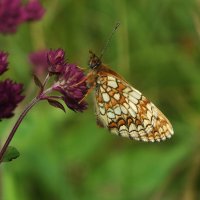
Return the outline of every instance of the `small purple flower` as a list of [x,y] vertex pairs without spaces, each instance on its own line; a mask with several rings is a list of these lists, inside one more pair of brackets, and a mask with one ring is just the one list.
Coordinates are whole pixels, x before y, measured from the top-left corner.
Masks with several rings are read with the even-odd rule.
[[30,61],[33,66],[33,73],[40,76],[41,75],[42,75],[48,72],[48,68],[49,66],[47,60],[47,55],[48,51],[46,50],[40,50],[42,51],[33,52],[29,55],[29,59]]
[[66,64],[65,69],[62,74],[58,77],[58,80],[53,87],[54,90],[58,91],[63,95],[63,99],[67,106],[71,109],[75,111],[81,112],[86,109],[87,109],[87,103],[84,101],[82,101],[84,97],[87,92],[87,87],[85,81],[84,82],[80,82],[85,78],[85,76],[83,72],[77,65],[73,64]]
[[65,54],[64,50],[59,48],[60,49],[55,50],[51,50],[49,51],[47,56],[49,67],[49,72],[53,74],[58,74],[62,72],[65,68],[66,67]]
[[23,6],[21,2],[21,0],[0,0],[0,32],[4,34],[13,33],[15,33],[18,27],[21,23],[29,21],[38,20],[43,16],[44,12],[44,10],[38,0],[32,0],[27,3],[27,5]]
[[8,53],[3,53],[5,52],[0,51],[0,75],[1,75],[6,71],[8,70],[7,65],[8,67],[8,60],[7,62]]
[[[48,100],[51,105],[58,107],[64,110],[64,107],[56,100],[62,99],[68,107],[73,110],[81,112],[87,108],[87,103],[83,100],[87,92],[87,88],[85,80],[85,76],[83,72],[77,65],[73,64],[67,63],[65,57],[65,51],[61,48],[54,50],[50,50],[46,55],[46,51],[42,51],[37,53],[31,54],[30,59],[33,64],[37,67],[45,68],[50,75],[47,79],[46,78],[43,84],[37,76],[38,72],[34,78],[35,82],[37,86],[41,88],[40,95],[45,89],[46,84],[49,78],[53,76],[55,77],[53,85],[51,88],[54,91],[60,92],[61,96],[45,96],[41,98],[47,100]],[[46,63],[48,66],[47,68]]]
[[26,5],[22,7],[22,17],[24,21],[30,21],[37,20],[41,19],[44,14],[45,10],[44,9],[38,0],[30,0]]
[[22,101],[25,98],[21,94],[23,90],[23,86],[22,84],[18,84],[9,79],[7,79],[3,81],[0,81],[0,116],[0,120],[3,118],[9,118],[13,116],[14,115],[13,112],[16,107],[17,107],[18,103]]
[[12,33],[16,32],[17,26],[22,22],[21,13],[21,1],[19,0],[1,0],[0,5],[0,32],[5,33]]

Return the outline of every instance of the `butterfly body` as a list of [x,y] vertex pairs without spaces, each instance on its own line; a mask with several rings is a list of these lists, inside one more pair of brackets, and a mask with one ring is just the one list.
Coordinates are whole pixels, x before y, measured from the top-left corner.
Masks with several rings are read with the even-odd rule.
[[120,136],[127,137],[131,139],[139,140],[147,142],[150,141],[152,142],[165,140],[173,135],[173,130],[172,126],[169,121],[160,110],[137,90],[133,87],[119,75],[108,67],[101,63],[101,61],[95,54],[91,53],[91,56],[89,64],[92,70],[87,77],[87,82],[90,89],[95,88],[95,102],[97,121],[100,126],[108,128],[110,132]]

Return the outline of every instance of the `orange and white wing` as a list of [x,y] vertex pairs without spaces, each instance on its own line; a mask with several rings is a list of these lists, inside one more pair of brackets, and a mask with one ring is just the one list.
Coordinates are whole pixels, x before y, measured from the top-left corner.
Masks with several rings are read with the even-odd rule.
[[126,82],[120,78],[111,74],[107,74],[103,75],[102,74],[97,77],[96,86],[96,112],[98,123],[107,128],[113,133],[121,136],[131,138],[129,139],[141,140],[146,142],[151,141],[151,142],[165,140],[173,135],[173,130],[172,126],[169,121],[160,110],[137,90],[135,89]]

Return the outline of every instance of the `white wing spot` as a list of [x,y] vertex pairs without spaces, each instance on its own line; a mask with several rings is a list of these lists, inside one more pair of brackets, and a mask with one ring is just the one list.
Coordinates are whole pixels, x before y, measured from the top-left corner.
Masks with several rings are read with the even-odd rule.
[[134,139],[138,138],[139,141],[138,134],[138,132],[136,131],[132,131],[134,132],[130,132],[131,137],[135,138]]
[[147,134],[142,130],[140,131],[139,132],[140,137],[141,136],[145,136]]
[[136,131],[136,127],[132,122],[131,125],[129,127],[129,132]]
[[143,123],[145,128],[146,126],[147,128],[147,125],[151,124],[149,122],[149,120],[145,119],[144,119]]
[[148,139],[152,142],[154,142],[155,141],[153,137],[151,137]]
[[114,98],[117,100],[121,99],[120,98],[120,94],[119,93],[115,93],[117,94],[114,94]]
[[132,103],[137,104],[138,104],[138,100],[132,96],[129,96],[129,99]]
[[127,109],[129,109],[130,108],[128,104],[127,103],[123,103],[124,107]]
[[151,111],[152,107],[150,103],[148,103],[146,107],[147,107],[147,109]]
[[102,95],[104,102],[109,102],[110,100],[110,98],[108,94],[106,93],[102,93]]
[[150,133],[153,129],[152,125],[147,127],[146,126],[145,131],[148,133]]
[[115,114],[112,112],[107,112],[107,116],[112,119],[115,118]]
[[101,94],[102,93],[106,92],[104,91],[106,90],[102,87],[100,87]]
[[160,138],[157,137],[155,138],[157,142],[160,142]]
[[121,115],[121,110],[119,106],[114,109],[115,114],[120,115]]
[[141,97],[141,93],[137,92],[139,91],[133,90],[135,91],[130,92],[130,96],[131,96],[139,100]]
[[127,128],[125,125],[121,125],[123,126],[120,126],[119,131],[121,135],[121,136],[126,137],[128,137],[128,133]]
[[103,103],[99,103],[99,106],[103,107],[105,105]]
[[134,109],[130,108],[128,109],[131,115],[131,116],[135,118],[136,116],[136,112],[132,110]]
[[107,77],[108,81],[116,81],[116,79],[114,77],[110,76]]
[[100,84],[101,84],[100,79],[97,79],[97,83]]
[[139,132],[140,130],[144,128],[140,125],[139,124],[137,128]]
[[111,91],[111,87],[107,87],[107,92]]
[[166,132],[166,136],[167,138],[171,138],[171,134],[168,132]]
[[118,129],[114,128],[110,129],[111,133],[118,135]]
[[138,112],[136,105],[131,102],[129,102],[129,105],[132,110],[136,113]]
[[107,85],[113,88],[117,88],[118,86],[116,81],[108,81]]
[[152,114],[150,111],[147,111],[147,117],[150,121],[151,120]]
[[123,93],[127,94],[131,91],[133,90],[129,87],[126,87],[123,91]]
[[145,142],[149,141],[148,140],[148,138],[144,136],[140,138]]
[[123,106],[122,105],[120,106],[122,111],[124,114],[128,114],[128,113],[127,109]]
[[159,133],[163,133],[163,130],[161,126],[159,129]]
[[161,139],[164,140],[166,140],[166,136],[163,134],[162,136],[161,134]]
[[100,112],[103,116],[105,113],[105,108],[103,107],[99,107]]

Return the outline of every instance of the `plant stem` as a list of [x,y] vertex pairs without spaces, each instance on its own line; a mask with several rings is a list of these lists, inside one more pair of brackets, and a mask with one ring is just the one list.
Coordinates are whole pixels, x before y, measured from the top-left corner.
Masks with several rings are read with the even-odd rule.
[[10,133],[0,152],[0,163],[2,162],[3,158],[4,155],[12,139],[15,134],[17,129],[28,112],[33,106],[41,100],[41,98],[39,97],[37,97],[33,99],[26,107],[19,117]]
[[49,73],[48,73],[43,83],[43,87],[45,87],[50,77]]

